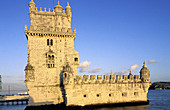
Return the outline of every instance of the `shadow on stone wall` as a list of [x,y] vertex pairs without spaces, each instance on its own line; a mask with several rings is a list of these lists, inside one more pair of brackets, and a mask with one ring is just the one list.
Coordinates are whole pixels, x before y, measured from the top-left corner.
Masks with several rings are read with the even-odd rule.
[[45,102],[41,102],[40,104],[40,102],[38,103],[34,102],[33,98],[30,97],[29,100],[31,101],[36,105],[38,106],[28,106],[24,109],[27,110],[67,110],[65,108],[65,104],[63,103],[58,104],[54,105],[52,101],[51,102],[49,101]]

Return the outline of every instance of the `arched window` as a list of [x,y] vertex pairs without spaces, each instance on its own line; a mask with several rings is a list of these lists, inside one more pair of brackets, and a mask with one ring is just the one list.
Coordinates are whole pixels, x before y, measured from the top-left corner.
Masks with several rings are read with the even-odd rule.
[[51,47],[53,44],[53,40],[51,38]]
[[66,79],[67,75],[65,72],[65,77]]
[[54,60],[54,55],[52,55],[52,60]]
[[78,58],[74,58],[74,61],[77,62],[78,62]]
[[53,55],[47,55],[47,67],[50,68],[54,68],[55,66],[55,61],[54,57],[56,56]]
[[47,39],[47,45],[49,45],[49,39]]
[[53,39],[47,39],[47,46],[52,46],[53,44]]
[[48,59],[51,60],[51,56],[49,55],[48,54]]
[[48,64],[48,68],[50,68],[50,64]]

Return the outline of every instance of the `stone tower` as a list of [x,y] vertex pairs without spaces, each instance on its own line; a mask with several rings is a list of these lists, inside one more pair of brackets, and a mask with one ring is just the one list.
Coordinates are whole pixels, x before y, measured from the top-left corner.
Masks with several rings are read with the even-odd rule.
[[53,10],[44,8],[44,9],[40,8],[40,9],[37,8],[33,0],[31,0],[29,4],[30,26],[29,30],[26,24],[25,27],[25,34],[27,38],[28,42],[28,63],[25,69],[25,82],[27,87],[29,91],[30,98],[29,99],[29,106],[39,105],[54,104],[58,104],[63,102],[62,94],[60,86],[62,82],[64,69],[69,67],[72,71],[72,75],[70,75],[74,78],[77,74],[77,68],[79,65],[79,54],[78,52],[74,50],[74,41],[76,37],[76,29],[72,32],[71,26],[72,12],[68,2],[65,10],[63,10],[63,8],[58,1],[57,7],[56,5]]
[[146,61],[144,61],[144,64],[141,70],[140,71],[140,77],[143,82],[150,82],[150,72],[146,65]]

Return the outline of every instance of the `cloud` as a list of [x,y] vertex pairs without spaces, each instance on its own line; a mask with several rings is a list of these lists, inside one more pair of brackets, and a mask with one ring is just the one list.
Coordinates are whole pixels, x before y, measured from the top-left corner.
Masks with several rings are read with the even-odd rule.
[[155,60],[150,60],[149,59],[148,64],[155,63],[159,63]]
[[85,61],[81,63],[80,62],[79,68],[89,67],[91,63],[92,62]]
[[87,73],[97,73],[101,71],[103,69],[101,68],[95,68],[87,71],[89,72]]
[[80,69],[79,73],[80,71],[80,73],[87,72],[90,67],[91,62],[85,61],[81,63],[80,63],[79,67]]
[[130,69],[125,70],[121,70],[118,72],[113,73],[116,75],[121,74],[125,74],[130,72],[131,69],[132,71],[135,70],[139,68],[139,65],[135,64],[134,64],[132,65],[131,65]]
[[130,72],[130,69],[126,70],[122,70],[118,72],[113,73],[116,75],[121,74],[125,74]]
[[132,65],[130,69],[132,70],[132,71],[137,69],[138,67],[139,69],[139,65],[135,64],[133,65]]
[[82,73],[86,72],[89,73],[96,73],[101,71],[103,69],[99,68],[96,68],[90,69],[90,66],[91,62],[87,61],[85,61],[81,63],[80,64],[78,68],[80,69],[79,72]]

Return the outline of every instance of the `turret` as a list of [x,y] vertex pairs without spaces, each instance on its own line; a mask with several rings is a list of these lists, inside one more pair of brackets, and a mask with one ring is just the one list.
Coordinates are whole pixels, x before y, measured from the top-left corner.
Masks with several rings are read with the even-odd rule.
[[31,0],[29,4],[29,13],[31,13],[31,12],[36,10],[36,6],[33,0]]
[[132,71],[131,69],[130,72],[128,76],[128,79],[133,80],[133,76]]
[[63,69],[63,79],[61,81],[63,80],[63,82],[60,82],[64,84],[65,84],[74,82],[73,81],[73,71],[69,64],[67,63],[65,67]]
[[72,13],[71,8],[68,2],[67,1],[67,5],[65,11],[66,9],[66,14],[71,17],[72,17]]
[[34,81],[35,77],[34,76],[34,70],[33,66],[28,63],[26,67],[25,68],[25,81]]
[[146,65],[146,61],[144,61],[144,64],[141,70],[140,71],[140,79],[144,82],[150,82],[150,72]]
[[59,13],[63,13],[63,8],[64,7],[60,6],[59,0],[57,6],[54,7],[54,12]]

